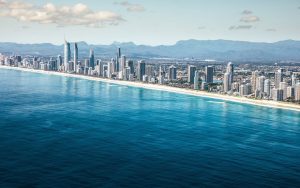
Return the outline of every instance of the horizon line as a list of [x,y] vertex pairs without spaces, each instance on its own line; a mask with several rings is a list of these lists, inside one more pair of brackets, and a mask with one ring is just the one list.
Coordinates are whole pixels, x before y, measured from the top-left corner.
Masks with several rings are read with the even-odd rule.
[[[68,42],[73,43],[79,43],[83,42],[87,44],[88,45],[113,45],[116,43],[122,44],[129,43],[133,43],[134,45],[141,46],[149,46],[153,47],[162,46],[173,46],[177,44],[178,42],[187,41],[193,41],[191,40],[198,41],[224,41],[237,42],[256,43],[263,43],[272,44],[285,41],[289,41],[300,42],[300,40],[291,39],[287,39],[279,40],[271,42],[265,41],[251,41],[241,40],[223,39],[197,39],[189,38],[191,39],[186,39],[178,40],[174,43],[168,44],[146,44],[138,43],[131,41],[126,41],[128,42],[123,41],[123,42],[114,41],[110,43],[99,43],[97,44],[89,43],[83,40],[81,41],[71,41],[64,39],[65,40]],[[27,43],[20,42],[22,43],[16,42],[3,42],[1,41],[0,43],[11,43],[25,45],[44,44],[49,44],[57,46],[60,46],[64,44],[63,41],[61,44],[48,42],[32,43]]]

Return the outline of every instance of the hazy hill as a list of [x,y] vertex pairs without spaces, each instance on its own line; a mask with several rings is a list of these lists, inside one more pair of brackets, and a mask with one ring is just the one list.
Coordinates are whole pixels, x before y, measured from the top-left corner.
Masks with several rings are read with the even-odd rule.
[[[289,60],[293,60],[300,61],[300,41],[289,40],[272,43],[242,42],[244,41],[214,40],[185,40],[183,41],[179,41],[174,45],[146,46],[148,45],[137,45],[131,42],[125,43],[118,43],[116,42],[110,45],[90,45],[84,42],[79,42],[78,45],[81,57],[88,57],[89,49],[94,48],[96,56],[114,57],[116,53],[116,47],[122,47],[122,53],[130,57],[161,57],[184,58],[214,59],[218,60],[245,61],[266,61]],[[59,54],[63,55],[63,45],[54,45],[49,43],[33,44],[0,43],[0,53],[10,53],[14,52],[21,55],[40,55],[55,56]]]

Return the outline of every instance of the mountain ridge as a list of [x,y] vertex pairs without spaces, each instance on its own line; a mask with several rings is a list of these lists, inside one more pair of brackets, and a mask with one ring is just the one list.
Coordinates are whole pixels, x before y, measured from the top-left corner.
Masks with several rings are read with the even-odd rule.
[[[155,46],[143,45],[138,45],[132,42],[114,42],[110,45],[100,44],[89,44],[83,41],[78,42],[79,55],[87,58],[90,48],[94,48],[96,56],[113,57],[116,55],[117,47],[122,47],[122,53],[130,57],[135,57],[137,56],[149,58],[155,57],[174,58],[187,58],[210,59],[225,61],[229,60],[232,61],[300,61],[300,41],[292,40],[285,40],[271,43],[265,42],[256,42],[240,41],[217,39],[219,40],[202,40],[191,39],[187,40],[181,40],[172,45],[159,45]],[[27,44],[22,44],[10,42],[0,42],[0,53],[13,53],[21,55],[36,55],[55,56],[59,54],[63,54],[63,44],[57,45],[49,43]]]

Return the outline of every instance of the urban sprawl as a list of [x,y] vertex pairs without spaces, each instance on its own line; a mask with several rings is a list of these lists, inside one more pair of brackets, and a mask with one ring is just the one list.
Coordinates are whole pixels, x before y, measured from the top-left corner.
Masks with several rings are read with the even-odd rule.
[[300,103],[300,66],[285,65],[281,66],[273,65],[257,65],[245,64],[235,65],[230,62],[226,64],[207,63],[203,64],[199,63],[181,63],[174,61],[174,64],[166,63],[159,63],[147,62],[144,60],[127,60],[126,56],[121,54],[121,48],[117,49],[116,57],[105,61],[98,59],[96,61],[93,49],[90,50],[90,54],[88,58],[81,60],[78,56],[78,47],[77,43],[73,43],[73,58],[71,55],[71,44],[65,40],[64,49],[64,56],[58,55],[57,58],[49,57],[31,57],[29,56],[23,57],[16,55],[6,55],[0,54],[0,63],[1,65],[48,71],[53,71],[112,79],[165,85],[189,89],[198,90],[233,96],[250,98],[255,99],[282,101],[294,103]]

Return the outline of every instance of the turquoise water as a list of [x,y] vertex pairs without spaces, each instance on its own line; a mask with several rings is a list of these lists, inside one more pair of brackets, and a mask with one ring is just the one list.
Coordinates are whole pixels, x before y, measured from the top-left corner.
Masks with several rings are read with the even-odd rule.
[[149,187],[210,187],[214,186],[231,187],[296,187],[300,185],[300,112],[269,108],[185,95],[116,85],[79,79],[0,69],[0,187]]

